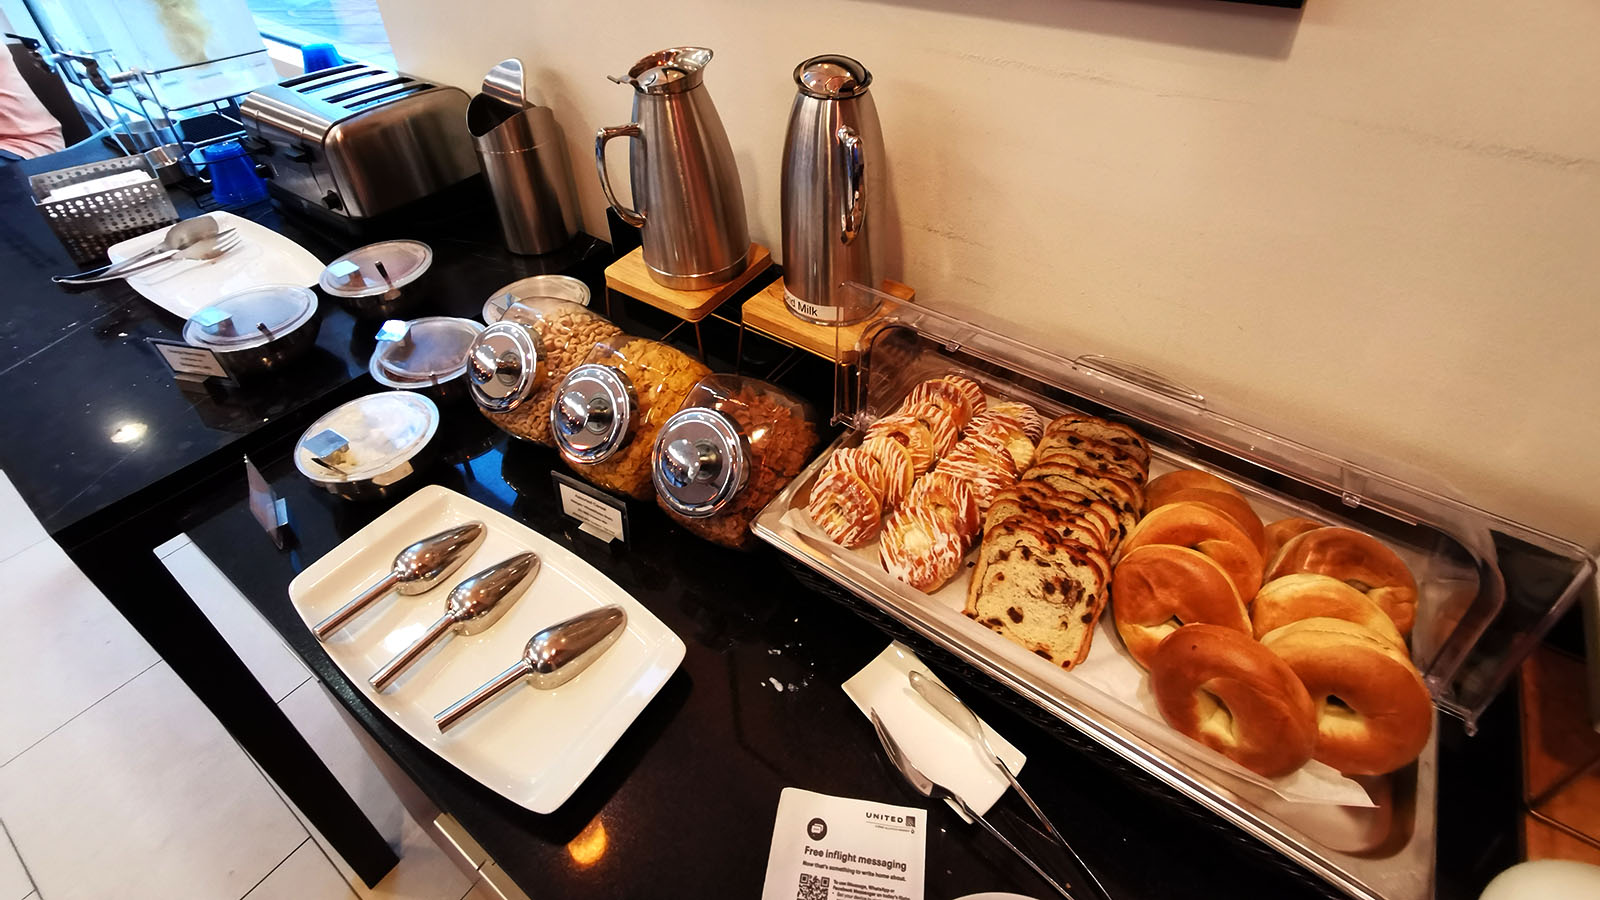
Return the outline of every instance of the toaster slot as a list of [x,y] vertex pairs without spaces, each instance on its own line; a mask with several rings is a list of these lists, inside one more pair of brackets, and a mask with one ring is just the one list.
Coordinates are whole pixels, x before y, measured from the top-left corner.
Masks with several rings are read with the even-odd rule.
[[411,83],[414,80],[407,76],[397,75],[378,81],[322,98],[326,102],[342,105],[351,108],[347,102],[368,95],[394,87]]
[[346,104],[345,108],[353,112],[357,112],[372,107],[384,104],[400,98],[432,89],[433,85],[425,83],[413,83],[380,94],[367,97],[350,104]]
[[330,84],[349,80],[373,69],[369,66],[361,63],[352,63],[341,66],[322,70],[287,79],[279,83],[281,87],[294,89],[301,94]]

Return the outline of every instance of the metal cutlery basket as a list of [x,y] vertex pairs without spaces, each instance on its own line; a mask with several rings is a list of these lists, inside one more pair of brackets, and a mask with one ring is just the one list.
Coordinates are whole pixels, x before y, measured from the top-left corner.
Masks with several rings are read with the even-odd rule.
[[[104,260],[109,247],[124,240],[176,222],[179,217],[164,187],[148,162],[142,155],[133,155],[39,174],[29,177],[35,204],[75,262],[86,266]],[[57,199],[51,196],[67,187],[130,171],[142,171],[150,180]]]

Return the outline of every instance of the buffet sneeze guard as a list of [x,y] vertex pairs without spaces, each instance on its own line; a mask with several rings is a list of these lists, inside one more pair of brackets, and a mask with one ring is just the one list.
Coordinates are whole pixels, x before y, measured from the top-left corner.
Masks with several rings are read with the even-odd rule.
[[[870,423],[891,412],[917,381],[954,371],[970,375],[1000,394],[1035,403],[1046,414],[1071,408],[1136,426],[1168,466],[1205,469],[1230,481],[1262,509],[1357,528],[1385,541],[1412,566],[1420,590],[1411,653],[1440,711],[1460,719],[1468,733],[1518,665],[1594,577],[1595,561],[1580,547],[1418,484],[1426,475],[1401,479],[1392,465],[1374,466],[1299,443],[1249,424],[1219,401],[1137,366],[1089,354],[1071,355],[1044,350],[914,303],[898,301],[864,331],[855,351],[855,378],[836,384],[836,421],[849,427],[834,446],[855,442]],[[830,451],[825,451],[755,520],[754,531],[794,560],[1064,722],[1158,781],[1244,830],[1351,896],[1395,899],[1432,897],[1438,727],[1418,763],[1368,786],[1377,808],[1369,810],[1290,803],[1258,786],[1233,783],[1166,751],[1162,738],[1120,718],[1092,689],[1075,686],[1072,673],[1050,673],[1010,654],[1004,640],[957,613],[931,607],[927,597],[867,566],[849,552],[792,528]]]

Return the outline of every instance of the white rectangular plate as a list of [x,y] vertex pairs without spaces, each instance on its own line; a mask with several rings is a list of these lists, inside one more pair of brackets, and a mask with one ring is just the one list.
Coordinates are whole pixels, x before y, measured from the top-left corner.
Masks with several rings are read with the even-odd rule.
[[[291,603],[310,627],[388,572],[396,553],[416,540],[471,520],[483,521],[489,533],[475,555],[454,574],[428,593],[410,597],[390,594],[340,630],[322,645],[336,665],[390,719],[449,763],[487,787],[537,813],[551,813],[570,797],[677,668],[685,655],[684,643],[645,607],[591,565],[539,533],[479,503],[440,486],[426,486],[391,509],[302,572],[289,586]],[[541,629],[569,617],[610,603],[627,612],[627,631],[598,661],[568,684],[547,692],[516,685],[446,734],[439,734],[433,716],[518,660],[528,639]],[[369,677],[442,614],[449,588],[472,574],[524,550],[539,554],[543,565],[533,585],[496,624],[480,635],[452,635],[381,695],[370,687]]]
[[[224,210],[206,214],[217,221],[220,230],[235,229],[242,240],[237,247],[212,260],[180,260],[128,278],[129,286],[158,306],[184,319],[227,295],[270,284],[290,284],[307,288],[317,285],[324,264],[302,246],[270,229]],[[165,227],[113,245],[107,252],[111,262],[125,260],[160,242],[168,231]]]

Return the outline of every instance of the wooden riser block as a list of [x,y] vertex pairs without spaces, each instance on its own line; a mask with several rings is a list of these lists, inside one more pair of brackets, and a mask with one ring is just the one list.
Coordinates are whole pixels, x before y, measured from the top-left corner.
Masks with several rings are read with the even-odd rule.
[[[749,328],[806,351],[836,362],[853,362],[856,345],[867,328],[894,308],[886,301],[873,316],[861,322],[846,326],[838,327],[806,322],[790,312],[784,301],[784,281],[779,278],[744,303],[741,320]],[[879,289],[904,301],[911,301],[915,295],[914,289],[898,282],[885,280]]]
[[635,249],[606,268],[606,283],[608,288],[648,304],[689,322],[700,322],[773,263],[770,252],[761,244],[751,243],[746,269],[734,280],[707,290],[680,291],[666,287],[655,281],[644,261],[642,247]]

